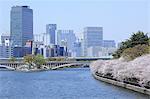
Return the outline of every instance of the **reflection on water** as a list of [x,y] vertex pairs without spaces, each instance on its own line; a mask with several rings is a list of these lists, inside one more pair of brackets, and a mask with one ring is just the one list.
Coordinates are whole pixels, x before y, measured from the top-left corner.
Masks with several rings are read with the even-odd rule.
[[53,71],[37,72],[31,73],[27,73],[11,71],[0,71],[0,99],[71,99],[69,98],[76,99],[148,99],[148,96],[135,92],[125,89],[101,82],[96,80],[92,77],[88,68],[72,68],[68,69],[58,70]]

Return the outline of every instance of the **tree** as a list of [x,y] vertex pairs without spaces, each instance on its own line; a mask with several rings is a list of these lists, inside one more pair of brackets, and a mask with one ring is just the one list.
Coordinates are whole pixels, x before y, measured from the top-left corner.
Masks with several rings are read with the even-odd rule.
[[113,55],[114,58],[120,58],[125,49],[134,47],[139,44],[142,44],[140,45],[144,44],[149,46],[150,44],[149,45],[149,40],[148,35],[143,33],[144,32],[138,31],[137,33],[133,33],[131,37],[130,38],[123,42],[121,42],[121,45],[119,49],[118,47],[118,49]]
[[29,69],[30,69],[34,60],[34,55],[30,55],[32,54],[24,56],[24,62],[28,64],[29,65]]
[[40,69],[45,62],[46,64],[46,62],[43,56],[39,54],[35,56],[34,59],[35,60],[33,60],[37,67],[38,68]]
[[144,32],[138,31],[137,33],[133,33],[133,34],[130,39],[131,40],[131,44],[130,47],[133,47],[139,44],[142,44],[149,45],[149,39],[147,34],[144,34]]

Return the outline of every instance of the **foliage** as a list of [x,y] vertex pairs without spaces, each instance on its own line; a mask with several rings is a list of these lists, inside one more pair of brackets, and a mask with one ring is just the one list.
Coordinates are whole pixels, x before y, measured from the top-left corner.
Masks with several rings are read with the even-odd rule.
[[46,63],[46,62],[43,56],[39,54],[35,56],[33,60],[34,63],[36,64],[37,68],[41,68],[44,63]]
[[62,58],[56,58],[56,61],[64,61],[66,59]]
[[138,32],[133,34],[130,39],[131,40],[131,44],[130,47],[133,47],[139,44],[140,44],[143,45],[141,44],[149,45],[149,40],[148,35],[143,33],[144,32],[139,31]]
[[26,62],[29,66],[30,69],[31,67],[32,66],[36,66],[37,68],[41,68],[44,63],[46,63],[46,61],[42,55],[38,54],[39,55],[34,56],[36,55],[30,55],[24,56],[24,62]]
[[24,62],[26,62],[30,64],[32,63],[34,59],[34,55],[28,55],[24,56]]
[[123,42],[121,42],[121,46],[120,47],[113,55],[114,58],[120,58],[122,54],[124,51],[125,50],[128,48],[131,48],[136,46],[137,45],[142,44],[140,45],[144,44],[149,46],[149,40],[148,35],[143,33],[144,32],[138,31],[137,33],[133,33],[131,37],[130,38]]
[[127,61],[135,59],[137,57],[144,55],[144,54],[148,54],[149,52],[149,46],[144,44],[142,45],[138,44],[140,45],[136,45],[136,46],[132,48],[128,48],[124,50],[122,54],[123,58],[125,58],[125,60],[129,60]]
[[56,58],[50,58],[52,57],[48,58],[47,57],[47,61],[56,61]]
[[34,55],[31,54],[29,55],[24,56],[24,62],[30,65],[29,66],[30,69],[34,60]]
[[51,58],[47,58],[47,61],[64,61],[65,59],[66,58],[60,57],[58,58],[54,57],[56,58],[49,57]]
[[17,59],[14,57],[12,57],[8,60],[11,62],[15,62]]

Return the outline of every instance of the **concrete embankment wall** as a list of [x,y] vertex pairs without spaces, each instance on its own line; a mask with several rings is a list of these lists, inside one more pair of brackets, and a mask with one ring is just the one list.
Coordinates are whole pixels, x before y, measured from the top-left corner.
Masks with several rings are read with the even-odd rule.
[[98,76],[94,74],[93,73],[94,78],[101,81],[109,83],[114,85],[128,89],[138,92],[145,94],[150,95],[150,89],[148,89],[141,87],[136,86],[129,84],[128,84],[121,82],[109,79]]

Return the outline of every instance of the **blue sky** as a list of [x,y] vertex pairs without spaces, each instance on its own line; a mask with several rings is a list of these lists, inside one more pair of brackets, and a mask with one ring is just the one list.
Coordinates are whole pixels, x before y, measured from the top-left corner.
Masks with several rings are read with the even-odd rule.
[[58,29],[72,29],[74,30],[76,35],[80,37],[82,37],[83,28],[87,26],[102,26],[104,30],[104,39],[113,39],[117,42],[119,42],[123,40],[128,38],[132,33],[132,32],[136,32],[139,30],[146,32],[150,32],[150,4],[149,0],[0,0],[0,34],[5,33],[10,33],[10,11],[12,6],[15,5],[27,5],[31,7],[29,8],[32,8],[34,12],[34,34],[44,33],[46,31],[45,26],[47,24],[56,23],[58,27]]

